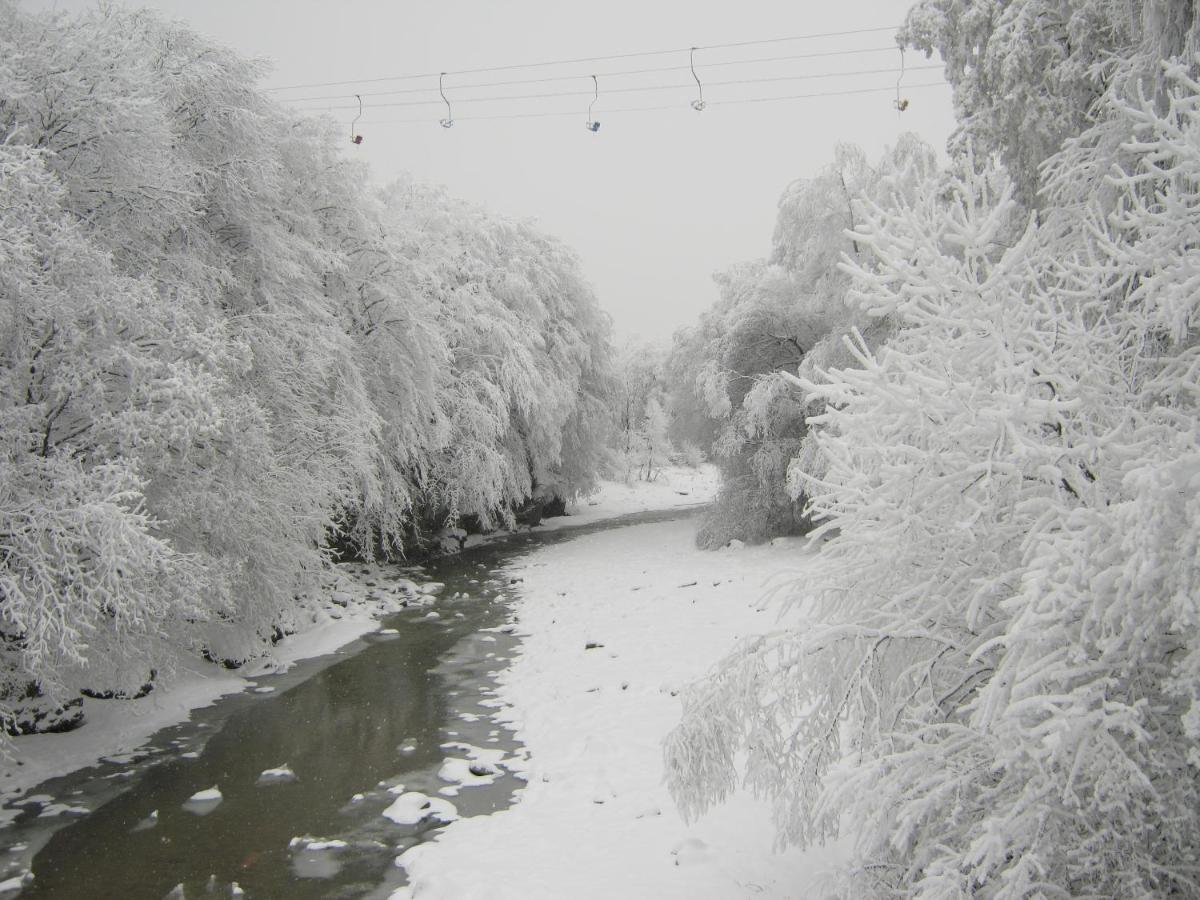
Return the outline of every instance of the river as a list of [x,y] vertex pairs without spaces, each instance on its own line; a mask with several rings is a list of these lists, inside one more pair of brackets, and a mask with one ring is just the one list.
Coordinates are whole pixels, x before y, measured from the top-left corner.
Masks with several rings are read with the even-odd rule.
[[[506,564],[540,547],[606,529],[675,518],[689,513],[679,510],[635,515],[583,527],[516,535],[414,568],[390,567],[382,577],[439,581],[446,585],[434,605],[409,608],[380,622],[395,634],[374,633],[327,657],[308,661],[283,674],[254,679],[271,693],[244,692],[195,712],[187,723],[157,733],[134,758],[115,760],[43,783],[30,794],[47,800],[25,805],[23,814],[0,834],[0,853],[28,862],[34,876],[20,898],[120,898],[124,900],[244,896],[250,898],[384,898],[405,880],[393,861],[399,852],[434,835],[440,822],[399,825],[382,815],[402,789],[435,796],[447,785],[438,772],[447,756],[500,749],[507,757],[522,752],[512,733],[493,720],[495,677],[518,648],[511,597],[520,587],[505,575]],[[450,799],[460,815],[483,815],[510,804],[521,782],[500,764],[494,782],[466,787]],[[92,811],[80,817],[41,815],[50,800]],[[261,772],[286,766],[295,777],[262,782]],[[188,802],[194,794],[216,786],[220,801]]]

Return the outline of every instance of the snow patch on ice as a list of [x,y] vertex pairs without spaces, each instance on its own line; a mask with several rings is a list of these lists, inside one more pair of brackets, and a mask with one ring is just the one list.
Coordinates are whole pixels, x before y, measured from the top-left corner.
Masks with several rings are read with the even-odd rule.
[[382,814],[387,818],[400,825],[415,825],[428,817],[443,822],[450,822],[458,819],[457,808],[444,798],[428,796],[422,792],[412,791],[400,795]]

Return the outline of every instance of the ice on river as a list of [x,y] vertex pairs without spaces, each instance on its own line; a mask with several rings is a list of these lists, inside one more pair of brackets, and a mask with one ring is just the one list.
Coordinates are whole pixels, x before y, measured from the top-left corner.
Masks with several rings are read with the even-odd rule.
[[[697,822],[684,822],[663,784],[662,740],[680,717],[680,692],[747,637],[779,627],[780,594],[767,595],[772,580],[789,571],[791,578],[808,563],[801,540],[789,540],[717,554],[694,548],[694,520],[614,529],[539,549],[511,565],[505,576],[521,585],[516,611],[523,639],[517,658],[499,676],[497,697],[481,703],[514,731],[528,752],[504,759],[504,769],[528,779],[511,809],[460,819],[440,831],[438,839],[411,846],[398,858],[411,882],[392,896],[463,900],[569,896],[574,900],[617,897],[693,898],[818,896],[812,882],[845,851],[839,846],[775,853],[770,803],[741,790]],[[472,750],[443,744],[449,754],[439,773],[456,791]]]

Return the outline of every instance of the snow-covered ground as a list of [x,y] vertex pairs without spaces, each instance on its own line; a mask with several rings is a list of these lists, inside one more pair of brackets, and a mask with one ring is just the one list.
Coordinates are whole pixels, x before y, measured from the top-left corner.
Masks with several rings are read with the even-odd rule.
[[652,482],[635,481],[629,484],[609,481],[602,482],[596,493],[569,506],[567,516],[545,520],[537,530],[553,529],[577,526],[629,514],[652,510],[676,509],[706,504],[714,499],[718,486],[719,474],[715,466],[706,464],[695,468],[673,466],[664,468]]
[[[329,654],[378,627],[378,617],[396,609],[403,596],[403,584],[370,588],[364,582],[374,580],[372,570],[355,565],[340,567],[335,576],[335,595],[314,600],[308,627],[273,648],[271,658],[257,662],[242,670],[230,671],[198,660],[183,664],[168,683],[143,699],[122,701],[84,700],[85,725],[69,733],[26,736],[10,741],[8,756],[0,756],[0,825],[15,818],[20,810],[1,807],[41,782],[108,759],[135,757],[153,733],[186,720],[192,711],[211,704],[223,696],[254,688],[259,675],[284,671],[298,661]],[[548,520],[536,531],[576,526],[647,509],[673,508],[707,502],[715,492],[716,472],[711,466],[668,469],[653,483],[618,484],[604,481],[596,494],[574,504],[568,517]]]
[[766,596],[771,582],[782,576],[801,577],[808,558],[800,540],[777,540],[769,545],[705,552],[694,548],[695,519],[607,531],[535,551],[509,572],[523,581],[516,606],[523,642],[519,657],[500,676],[498,718],[513,725],[528,754],[522,772],[529,782],[511,808],[488,816],[460,819],[444,827],[435,841],[417,845],[398,858],[411,882],[392,897],[424,900],[486,898],[659,898],[809,897],[813,880],[833,861],[838,849],[775,852],[769,805],[742,792],[691,826],[680,819],[663,784],[662,739],[680,717],[679,688],[703,674],[741,638],[776,626],[779,601]]

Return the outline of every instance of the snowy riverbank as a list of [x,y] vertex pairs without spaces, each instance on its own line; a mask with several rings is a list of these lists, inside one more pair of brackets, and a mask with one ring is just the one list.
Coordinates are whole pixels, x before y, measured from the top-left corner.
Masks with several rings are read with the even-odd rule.
[[767,631],[777,623],[777,601],[764,598],[770,581],[783,573],[801,574],[807,558],[800,540],[777,540],[770,545],[710,552],[694,548],[695,519],[613,530],[538,550],[510,569],[511,577],[523,579],[516,611],[523,640],[519,657],[500,676],[498,718],[514,727],[529,756],[523,767],[528,783],[511,809],[451,823],[432,841],[413,847],[399,858],[412,883],[394,894],[393,899],[610,897],[651,898],[805,897],[814,878],[833,860],[836,850],[774,853],[769,805],[742,792],[692,826],[682,822],[663,785],[661,741],[681,714],[676,690],[700,676],[742,637]]
[[[184,663],[166,684],[140,700],[84,700],[85,724],[71,733],[24,736],[11,741],[8,755],[0,760],[0,807],[12,803],[41,782],[92,765],[103,759],[120,760],[144,756],[143,747],[155,732],[187,720],[193,710],[210,705],[225,696],[247,690],[271,690],[258,684],[263,676],[283,672],[300,661],[330,654],[378,628],[378,618],[400,608],[400,604],[413,599],[412,586],[377,579],[377,567],[350,564],[336,567],[330,581],[330,595],[312,600],[306,626],[274,647],[269,657],[255,661],[242,670],[232,671],[197,660]],[[605,481],[597,493],[571,506],[568,517],[548,520],[536,531],[578,526],[647,509],[677,508],[709,502],[716,488],[715,470],[707,465],[698,469],[670,469],[654,483],[627,485]],[[0,808],[0,826],[16,817],[20,809]]]
[[19,809],[6,806],[46,779],[61,776],[104,760],[129,762],[146,756],[145,745],[154,733],[187,720],[192,711],[210,705],[225,696],[248,690],[274,690],[258,685],[262,676],[283,673],[298,662],[332,653],[378,627],[378,617],[400,608],[401,592],[389,589],[375,595],[362,576],[343,566],[332,577],[337,593],[311,603],[308,626],[275,646],[269,656],[253,661],[241,670],[229,670],[198,659],[183,661],[168,682],[145,697],[134,700],[83,700],[85,724],[68,733],[29,735],[10,740],[9,755],[0,761],[0,816],[0,826],[18,816]]

